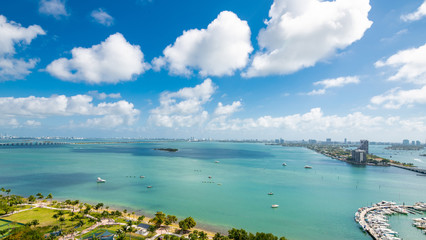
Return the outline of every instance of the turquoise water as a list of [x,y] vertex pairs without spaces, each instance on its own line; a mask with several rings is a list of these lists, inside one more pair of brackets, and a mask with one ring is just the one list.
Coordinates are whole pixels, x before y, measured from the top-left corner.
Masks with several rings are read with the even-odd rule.
[[426,169],[426,156],[419,156],[422,154],[426,154],[426,149],[419,150],[415,151],[401,150],[394,150],[384,149],[389,146],[391,145],[370,145],[369,148],[369,152],[376,155],[401,162],[410,163],[412,163],[420,168]]
[[[13,189],[14,194],[30,195],[40,192],[44,194],[52,193],[58,199],[78,199],[91,202],[102,202],[107,205],[123,207],[133,211],[151,214],[158,210],[181,217],[193,216],[200,225],[213,230],[223,230],[231,227],[244,228],[253,232],[260,231],[283,235],[291,239],[371,239],[360,230],[352,217],[358,208],[383,200],[395,201],[399,203],[411,204],[417,201],[426,201],[426,177],[420,177],[411,172],[391,167],[358,167],[331,159],[304,148],[294,148],[247,143],[165,142],[159,143],[71,145],[46,147],[30,147],[0,148],[0,186]],[[179,152],[173,153],[152,150],[161,147],[179,148]],[[107,180],[106,184],[96,184],[97,176]],[[405,239],[424,239],[424,235],[419,234]],[[272,209],[271,204],[279,204],[280,208]],[[313,166],[313,169],[303,169],[306,164]],[[273,196],[266,195],[270,191],[274,192]],[[283,162],[287,163],[286,167],[281,166]],[[151,190],[145,187],[152,185]],[[138,177],[144,175],[144,180]]]

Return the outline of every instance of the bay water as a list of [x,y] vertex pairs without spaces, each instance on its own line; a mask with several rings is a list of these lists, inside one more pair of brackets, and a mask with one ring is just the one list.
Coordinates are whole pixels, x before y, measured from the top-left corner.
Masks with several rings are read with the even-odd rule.
[[[252,143],[198,142],[176,142],[121,143],[107,144],[78,144],[50,146],[0,147],[0,187],[11,188],[14,194],[29,196],[39,192],[45,195],[51,193],[58,199],[76,199],[92,203],[102,202],[106,205],[148,215],[161,211],[182,218],[192,216],[197,222],[197,226],[211,230],[225,232],[230,228],[243,228],[251,232],[268,232],[291,239],[372,239],[360,230],[353,217],[358,208],[384,200],[408,204],[426,200],[426,178],[405,170],[392,167],[355,166],[329,158],[307,149]],[[425,235],[411,226],[411,219],[419,216],[391,217],[390,222],[395,224],[394,230],[399,231],[404,239],[425,239]],[[154,148],[178,148],[177,152],[158,151]],[[107,180],[105,184],[96,183],[97,176]],[[305,169],[304,165],[311,165],[313,169]],[[270,208],[274,204],[278,204],[280,208]],[[288,166],[281,166],[284,161]]]

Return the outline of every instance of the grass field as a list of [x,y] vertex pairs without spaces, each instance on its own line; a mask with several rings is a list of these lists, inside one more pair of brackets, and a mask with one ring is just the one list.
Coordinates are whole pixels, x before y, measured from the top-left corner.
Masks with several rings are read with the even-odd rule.
[[[21,226],[21,225],[14,223],[7,222],[0,219],[0,231],[7,229],[11,229]],[[7,236],[5,235],[0,235],[0,238]]]
[[25,224],[32,221],[33,220],[38,220],[40,224],[39,226],[44,226],[53,225],[58,221],[52,217],[56,212],[54,210],[42,208],[35,208],[30,210],[14,214],[10,216],[3,218],[10,221],[13,221]]

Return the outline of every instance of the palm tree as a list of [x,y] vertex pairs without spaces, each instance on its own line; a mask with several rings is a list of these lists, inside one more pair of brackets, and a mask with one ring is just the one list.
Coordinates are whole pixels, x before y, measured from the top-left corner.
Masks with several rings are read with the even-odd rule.
[[39,199],[43,199],[44,197],[41,193],[37,193],[36,195],[38,198]]
[[53,197],[51,193],[49,193],[46,197],[45,199],[52,199]]
[[171,224],[176,222],[178,220],[176,216],[172,215],[167,215],[166,220],[165,218],[165,223],[167,226],[171,225]]
[[207,235],[204,231],[200,231],[198,234],[200,240],[207,240],[208,239]]
[[156,216],[148,221],[151,223],[154,223],[156,227],[157,228],[161,227],[161,225],[165,222],[165,218],[166,218],[164,213],[162,212],[158,212],[154,215]]
[[59,220],[61,227],[61,232],[62,230],[62,226],[65,221],[65,218],[64,217],[60,217]]

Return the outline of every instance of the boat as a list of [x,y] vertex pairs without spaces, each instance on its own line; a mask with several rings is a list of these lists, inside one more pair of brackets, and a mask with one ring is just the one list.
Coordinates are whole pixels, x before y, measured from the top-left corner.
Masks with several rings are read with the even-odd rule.
[[99,176],[97,179],[97,183],[105,183],[106,181],[107,180],[101,179]]
[[312,166],[306,165],[303,167],[306,169],[312,169]]
[[207,178],[211,179],[213,177],[210,176]]
[[220,163],[220,161],[215,161],[215,163]]
[[287,164],[286,163],[282,163],[282,166],[287,166]]
[[274,193],[273,192],[269,192],[268,195],[274,195]]
[[140,176],[140,178],[145,178],[145,176]]
[[276,204],[275,204],[270,207],[274,208],[278,208],[280,206]]
[[147,188],[152,188],[152,186],[147,186]]

